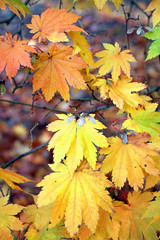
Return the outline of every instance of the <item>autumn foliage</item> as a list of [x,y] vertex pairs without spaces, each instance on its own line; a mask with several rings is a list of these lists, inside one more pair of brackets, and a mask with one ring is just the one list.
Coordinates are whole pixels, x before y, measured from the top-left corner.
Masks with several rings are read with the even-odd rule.
[[[18,159],[2,165],[0,169],[0,177],[12,189],[24,192],[33,198],[34,204],[24,207],[12,202],[11,195],[3,193],[3,187],[1,188],[0,207],[0,239],[8,240],[12,239],[45,240],[73,239],[88,240],[157,240],[160,232],[160,194],[159,190],[160,172],[160,114],[156,100],[151,97],[152,85],[147,80],[138,82],[132,73],[132,64],[136,62],[136,58],[129,47],[129,41],[126,49],[117,42],[102,43],[102,49],[93,55],[89,38],[90,33],[80,24],[81,18],[75,11],[78,0],[75,0],[71,9],[63,9],[61,0],[59,8],[50,7],[39,15],[31,15],[31,22],[25,25],[32,35],[30,39],[21,40],[18,34],[12,34],[8,31],[0,37],[0,73],[5,73],[11,84],[15,84],[17,73],[22,70],[27,76],[32,75],[32,82],[33,96],[38,97],[37,104],[41,101],[45,103],[51,103],[56,99],[69,102],[69,112],[55,106],[50,111],[55,114],[53,121],[48,123],[46,130],[53,134],[47,145],[47,149],[52,155],[52,162],[49,166],[51,172],[35,185],[40,190],[37,195],[33,192],[24,191],[21,183],[29,182],[35,184],[31,180],[13,171],[4,169]],[[160,55],[160,0],[151,0],[147,7],[144,3],[141,8],[146,15],[149,11],[152,22],[144,31],[142,26],[138,27],[137,32],[140,38],[151,40],[144,63]],[[20,0],[0,0],[0,7],[2,11],[8,8],[20,18],[25,18],[26,14],[32,14],[27,5]],[[105,110],[113,106],[117,109],[115,121],[111,123],[109,135]],[[122,0],[112,0],[114,14],[122,7],[126,18],[126,14]],[[100,11],[109,3],[104,0],[95,0],[96,11]],[[1,79],[0,84],[1,101],[5,101],[5,83]],[[89,109],[78,107],[88,101],[91,103]],[[75,95],[80,90],[85,97],[76,99]],[[126,29],[126,36],[133,32],[136,28]],[[72,99],[81,103],[73,106]],[[119,129],[115,126],[120,122]],[[30,105],[34,107],[34,101]]]

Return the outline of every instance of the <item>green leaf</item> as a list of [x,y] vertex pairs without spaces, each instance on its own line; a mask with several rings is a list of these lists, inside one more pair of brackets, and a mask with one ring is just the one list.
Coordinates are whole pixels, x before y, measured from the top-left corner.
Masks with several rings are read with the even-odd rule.
[[146,57],[146,61],[156,57],[160,55],[160,40],[157,40],[155,41],[150,45],[147,58]]
[[[20,15],[18,11],[18,9],[25,18],[25,15],[26,13],[31,14],[31,13],[28,7],[20,0],[11,0],[13,1],[9,0],[5,0],[5,3],[3,4],[8,4],[8,6],[12,12],[13,11],[20,19]],[[2,8],[2,9],[6,9],[4,8],[6,7]]]
[[31,13],[28,7],[27,8],[27,4],[26,6],[21,0],[12,0],[12,4],[17,7],[21,12],[22,10],[23,9],[26,13],[31,14]]
[[152,201],[150,205],[146,210],[142,218],[150,218],[157,217],[159,214],[159,219],[160,217],[160,207],[159,209],[160,203],[160,197],[157,197],[155,201]]
[[[157,139],[158,140],[160,136],[160,112],[155,112],[155,109],[151,109],[153,110],[151,111],[140,109],[137,110],[133,109],[132,110],[128,116],[129,118],[125,121],[124,122],[122,126],[127,129],[133,130],[137,132],[145,132],[150,134],[153,139]],[[130,116],[131,114],[131,118]]]
[[155,42],[152,42],[149,48],[148,55],[146,59],[146,61],[150,59],[154,58],[160,55],[160,26],[156,26],[158,27],[154,27],[153,30],[154,31],[150,31],[144,34],[144,35],[146,38],[151,40]]

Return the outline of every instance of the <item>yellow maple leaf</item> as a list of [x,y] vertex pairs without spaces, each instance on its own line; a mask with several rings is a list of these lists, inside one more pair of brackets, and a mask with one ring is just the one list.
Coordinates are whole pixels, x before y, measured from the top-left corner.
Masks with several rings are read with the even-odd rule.
[[48,49],[49,53],[42,52],[38,54],[36,61],[33,67],[37,70],[33,76],[33,91],[35,92],[41,88],[46,100],[46,101],[50,101],[54,95],[57,90],[65,100],[69,101],[70,96],[69,93],[69,89],[68,84],[75,88],[84,90],[86,88],[86,84],[80,72],[80,70],[86,67],[86,63],[80,57],[76,55],[72,56],[72,48],[69,46],[64,46],[58,49],[54,43],[51,48]]
[[159,139],[160,135],[160,114],[159,112],[155,112],[156,107],[157,109],[157,104],[153,103],[155,104],[148,104],[150,105],[146,106],[146,110],[142,108],[135,109],[133,108],[128,109],[128,118],[130,119],[125,120],[122,126],[124,128],[125,128],[136,131],[137,132],[146,132],[150,134],[154,140]]
[[15,230],[17,231],[22,230],[23,226],[21,221],[16,217],[13,215],[17,215],[23,208],[23,207],[16,204],[8,204],[9,196],[10,195],[3,197],[0,198],[0,239],[3,240],[13,240],[13,237],[11,233],[11,230]]
[[127,50],[121,51],[121,49],[118,43],[116,41],[115,46],[111,44],[105,43],[103,43],[103,45],[106,50],[101,51],[95,54],[96,57],[102,58],[95,63],[95,67],[100,67],[99,71],[99,75],[104,75],[109,72],[111,71],[113,81],[116,83],[121,73],[121,69],[129,78],[130,76],[130,66],[129,62],[135,62],[135,61],[134,57],[130,54],[130,50]]
[[70,169],[73,170],[79,165],[81,160],[85,157],[89,163],[91,167],[95,168],[97,155],[97,150],[95,146],[102,147],[107,146],[107,138],[101,133],[97,131],[106,128],[103,124],[98,121],[94,119],[93,113],[88,116],[81,116],[77,121],[75,115],[69,114],[70,115],[61,114],[57,114],[58,118],[60,119],[53,122],[48,125],[48,131],[56,132],[50,141],[48,145],[48,150],[54,148],[53,152],[54,162],[58,163],[67,155],[66,160]]
[[39,38],[39,42],[47,38],[49,41],[56,42],[61,42],[68,41],[68,39],[65,33],[65,32],[76,31],[80,31],[86,33],[82,28],[78,27],[72,23],[76,23],[79,18],[82,18],[76,14],[70,13],[68,9],[63,9],[55,10],[55,12],[53,7],[50,8],[49,8],[40,15],[42,16],[37,15],[33,15],[31,20],[31,24],[27,24],[27,27],[31,29],[30,33],[35,33],[32,38],[34,39]]
[[158,0],[152,0],[145,11],[145,12],[150,11],[154,11],[152,16],[153,26],[154,28],[160,21],[160,1]]
[[71,38],[74,44],[73,46],[74,48],[73,53],[74,55],[79,53],[82,59],[92,68],[94,67],[94,62],[92,54],[90,50],[89,49],[90,46],[86,38],[82,35],[81,36],[81,32],[70,32],[72,33],[68,33],[68,34]]
[[31,64],[31,60],[30,56],[28,52],[35,52],[35,50],[31,47],[25,44],[29,41],[23,40],[24,41],[17,40],[17,35],[15,35],[12,39],[12,36],[10,32],[6,32],[5,36],[0,36],[0,71],[1,73],[4,69],[5,67],[7,75],[9,78],[11,82],[13,76],[14,77],[15,77],[20,67],[20,65],[29,67],[29,68],[33,69],[32,65]]
[[28,179],[12,171],[3,169],[0,168],[0,178],[4,180],[12,189],[17,189],[15,190],[23,191],[20,187],[13,183],[23,183],[31,181],[31,180]]
[[[112,79],[98,78],[96,80],[93,86],[97,86],[100,92],[102,98],[104,98],[109,97],[118,108],[123,109],[124,102],[132,107],[136,107],[140,104],[143,104],[143,101],[140,96],[136,93],[134,92],[142,90],[147,86],[144,84],[135,82],[131,82],[132,80],[132,78],[128,78],[127,76],[123,75],[121,75],[118,79],[116,84],[113,83]],[[108,80],[109,80],[111,84],[110,83],[111,86],[110,87],[107,81]]]
[[[137,192],[138,189],[143,187],[144,180],[144,176],[143,169],[148,173],[158,177],[159,172],[155,165],[154,161],[151,156],[155,156],[159,155],[159,149],[155,145],[151,143],[147,143],[150,139],[150,135],[146,133],[138,133],[134,135],[122,135],[122,139],[117,137],[111,137],[107,139],[111,147],[101,149],[100,152],[102,154],[107,154],[107,155],[103,162],[101,170],[105,173],[112,171],[112,179],[116,187],[123,187],[124,183],[128,179],[130,186],[134,188]],[[127,137],[127,142],[126,140]]]
[[128,193],[128,205],[123,203],[119,201],[115,201],[114,204],[116,212],[115,214],[117,217],[117,221],[118,219],[121,223],[119,235],[119,240],[129,240],[127,239],[134,240],[144,240],[142,239],[151,240],[159,240],[155,231],[159,229],[155,229],[152,225],[148,226],[149,222],[149,218],[142,219],[142,217],[146,209],[150,204],[150,202],[153,198],[153,197],[152,193],[148,192],[141,193],[139,192]]
[[83,164],[75,171],[71,174],[68,166],[60,163],[55,167],[53,163],[49,165],[54,172],[45,177],[37,186],[39,187],[43,187],[40,193],[39,192],[37,203],[39,207],[50,204],[53,206],[51,212],[50,223],[50,228],[53,227],[61,221],[65,214],[65,225],[68,231],[72,237],[77,233],[81,224],[83,220],[92,233],[94,233],[98,222],[99,214],[98,212],[100,207],[109,212],[113,212],[112,204],[112,200],[106,188],[107,187],[111,187],[112,183],[108,180],[102,172],[98,171],[94,171],[88,167],[88,164]]
[[[99,10],[103,10],[102,9],[104,6],[107,0],[94,0],[96,5]],[[114,4],[116,6],[117,12],[121,3],[122,5],[122,0],[111,0]]]

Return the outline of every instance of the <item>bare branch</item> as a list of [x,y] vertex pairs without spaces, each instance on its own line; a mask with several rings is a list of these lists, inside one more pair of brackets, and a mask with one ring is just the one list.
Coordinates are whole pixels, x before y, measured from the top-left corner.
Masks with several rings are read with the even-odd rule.
[[55,112],[67,114],[69,113],[66,111],[61,110],[48,107],[44,106],[34,105],[22,102],[15,101],[6,99],[0,99],[0,101],[5,102],[16,104],[18,104],[32,107],[32,106],[36,108],[40,108],[45,110],[49,110]]
[[49,143],[50,139],[48,141],[31,150],[22,154],[19,155],[12,159],[7,163],[6,164],[1,166],[2,169],[4,169],[8,167],[18,160],[19,159],[23,158],[24,157],[37,151],[44,147]]

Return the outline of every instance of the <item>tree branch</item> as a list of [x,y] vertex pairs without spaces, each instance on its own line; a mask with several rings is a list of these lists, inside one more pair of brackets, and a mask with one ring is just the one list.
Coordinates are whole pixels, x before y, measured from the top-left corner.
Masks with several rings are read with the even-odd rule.
[[10,103],[23,105],[33,107],[40,108],[45,110],[49,110],[55,112],[67,114],[69,113],[66,111],[61,110],[48,107],[44,106],[34,105],[22,102],[15,101],[6,99],[0,99],[0,101]]
[[8,167],[18,160],[19,159],[23,158],[24,157],[37,151],[44,147],[49,143],[50,139],[48,141],[31,150],[22,154],[19,155],[12,159],[7,163],[6,164],[1,166],[2,169],[4,169]]
[[144,95],[149,94],[153,92],[158,91],[160,88],[160,86],[156,86],[158,87],[154,87],[141,93],[140,94],[140,95]]
[[131,3],[137,7],[142,13],[148,17],[151,16],[145,12],[134,0],[132,0]]
[[[101,106],[88,110],[82,111],[82,113],[91,113],[101,110],[105,109],[111,106],[113,106],[113,103],[107,103],[103,101],[101,102],[105,104],[106,105]],[[55,112],[61,113],[68,114],[69,112],[57,109],[46,107],[45,106],[33,105],[33,107],[40,108],[45,110],[49,110]],[[28,103],[21,102],[10,100],[4,99],[0,99],[0,101],[5,102],[16,104],[22,104],[20,105],[31,106],[32,108],[32,104],[28,104]],[[74,100],[76,100],[75,98]],[[99,99],[98,100],[99,102]]]

